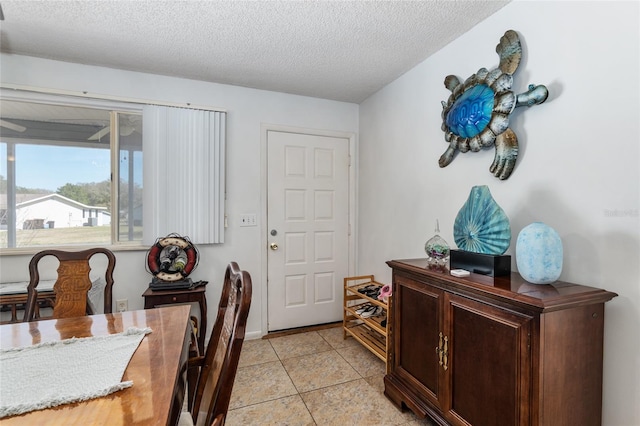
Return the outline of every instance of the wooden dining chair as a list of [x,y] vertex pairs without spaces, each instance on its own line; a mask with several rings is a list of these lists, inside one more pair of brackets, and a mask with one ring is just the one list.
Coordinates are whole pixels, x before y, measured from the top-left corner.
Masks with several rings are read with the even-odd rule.
[[249,273],[245,271],[241,271],[236,262],[231,262],[226,268],[224,281],[216,319],[210,339],[204,355],[189,360],[189,369],[199,369],[195,397],[190,411],[181,413],[179,426],[204,425],[224,425],[233,385],[235,378],[245,333],[246,324],[251,302],[252,292],[252,282]]
[[86,250],[78,251],[44,250],[33,256],[29,264],[29,271],[30,279],[27,289],[28,294],[25,311],[24,321],[33,321],[37,307],[38,292],[37,288],[40,278],[38,264],[45,256],[53,256],[59,260],[59,266],[57,270],[58,275],[53,288],[55,295],[55,301],[53,307],[53,318],[76,317],[94,313],[87,301],[89,291],[93,285],[89,276],[91,258],[98,253],[106,256],[107,262],[104,278],[105,282],[104,291],[104,313],[112,313],[112,297],[113,275],[116,259],[113,253],[105,248],[92,248]]

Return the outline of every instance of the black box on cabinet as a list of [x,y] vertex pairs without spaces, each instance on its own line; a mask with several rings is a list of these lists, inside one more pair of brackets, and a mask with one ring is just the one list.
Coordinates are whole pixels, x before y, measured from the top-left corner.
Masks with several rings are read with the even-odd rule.
[[450,250],[450,269],[464,269],[474,273],[491,276],[500,276],[509,275],[511,271],[511,255],[494,255],[478,253],[461,250]]

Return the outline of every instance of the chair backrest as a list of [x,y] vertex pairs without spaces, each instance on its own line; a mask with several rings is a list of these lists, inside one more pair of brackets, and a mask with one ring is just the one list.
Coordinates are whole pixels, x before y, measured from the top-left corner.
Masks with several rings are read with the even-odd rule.
[[93,248],[81,251],[44,250],[33,256],[29,264],[30,281],[27,289],[28,295],[25,312],[24,321],[32,321],[35,315],[37,299],[37,288],[40,278],[38,264],[41,259],[47,256],[52,256],[58,259],[59,263],[57,280],[54,285],[55,301],[53,308],[53,318],[60,318],[82,316],[92,312],[87,303],[87,296],[92,284],[89,275],[90,269],[90,259],[97,254],[104,254],[107,259],[107,264],[104,278],[105,282],[104,293],[104,313],[112,313],[112,297],[113,275],[116,259],[113,253],[105,248]]
[[[215,324],[207,347],[196,390],[195,398],[191,413],[196,425],[224,424],[238,365],[242,346],[245,335],[246,324],[251,302],[252,292],[252,281],[248,272],[240,270],[236,262],[231,262],[226,269],[222,292]],[[204,416],[204,420],[197,415]]]

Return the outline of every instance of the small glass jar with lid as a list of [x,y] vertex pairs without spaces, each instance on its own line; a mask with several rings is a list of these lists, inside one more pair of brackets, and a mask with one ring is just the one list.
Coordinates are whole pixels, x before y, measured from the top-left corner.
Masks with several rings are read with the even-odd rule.
[[428,269],[446,272],[449,266],[450,248],[448,244],[439,234],[440,232],[438,219],[436,222],[435,235],[425,243],[425,251],[427,255]]

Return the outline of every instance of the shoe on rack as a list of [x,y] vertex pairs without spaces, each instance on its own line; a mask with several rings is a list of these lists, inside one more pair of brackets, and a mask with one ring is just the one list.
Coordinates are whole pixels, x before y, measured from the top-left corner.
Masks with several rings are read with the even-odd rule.
[[370,284],[357,290],[359,293],[364,294],[377,288],[379,286],[377,286],[373,284]]
[[381,314],[383,310],[383,308],[379,306],[372,306],[373,309],[366,310],[366,311],[361,314],[362,318],[368,318],[373,316],[377,316]]
[[355,314],[361,315],[366,311],[372,308],[374,306],[369,303],[363,304],[360,308],[355,311],[357,313]]
[[365,306],[357,311],[355,312],[361,317],[365,318],[369,317],[371,312],[375,311],[375,306],[371,304],[367,303]]
[[366,310],[362,312],[361,317],[363,318],[367,318],[373,315],[376,310],[376,306],[372,305],[370,305]]
[[381,287],[376,287],[372,289],[371,289],[365,293],[364,294],[369,297],[374,299],[378,299],[377,298],[380,293]]

